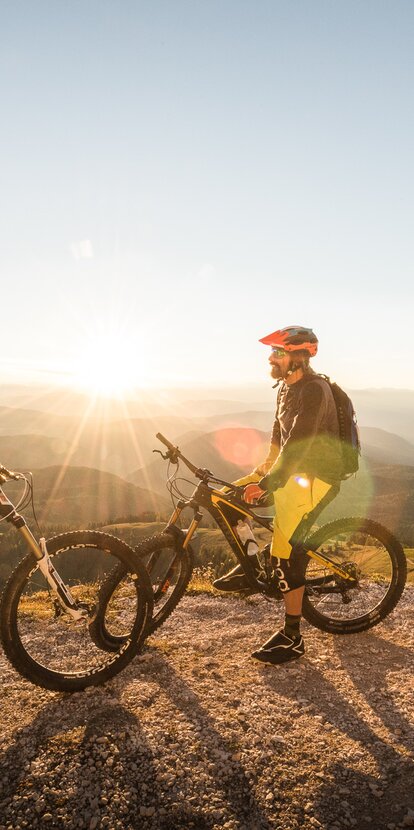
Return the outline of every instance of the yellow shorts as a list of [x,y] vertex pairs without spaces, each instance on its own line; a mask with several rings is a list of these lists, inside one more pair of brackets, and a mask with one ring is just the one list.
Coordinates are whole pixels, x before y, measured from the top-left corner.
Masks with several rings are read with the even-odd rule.
[[[296,473],[289,478],[285,485],[274,492],[275,514],[274,528],[271,549],[271,556],[288,559],[292,550],[289,540],[305,515],[311,512],[326,495],[333,486],[317,478],[311,478],[303,474]],[[255,473],[235,481],[234,484],[241,486],[258,482],[262,477]]]

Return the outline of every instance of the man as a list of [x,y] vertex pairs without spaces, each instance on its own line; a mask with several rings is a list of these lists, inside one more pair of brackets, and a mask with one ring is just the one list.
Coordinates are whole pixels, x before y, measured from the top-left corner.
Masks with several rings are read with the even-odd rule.
[[[273,492],[275,507],[275,518],[271,552],[275,575],[283,595],[285,607],[285,623],[283,628],[271,636],[252,656],[265,663],[277,664],[296,659],[304,654],[304,644],[300,628],[306,569],[308,558],[301,550],[300,542],[318,514],[338,493],[342,467],[337,410],[329,383],[310,369],[309,360],[317,353],[318,339],[311,329],[299,326],[291,326],[276,331],[259,341],[271,347],[269,359],[272,378],[278,381],[277,405],[269,453],[265,461],[248,476],[236,482],[245,485],[244,498],[247,503],[253,504]],[[249,587],[242,568],[238,566],[212,584],[223,591],[243,591]],[[260,564],[254,552],[254,565],[259,574]]]

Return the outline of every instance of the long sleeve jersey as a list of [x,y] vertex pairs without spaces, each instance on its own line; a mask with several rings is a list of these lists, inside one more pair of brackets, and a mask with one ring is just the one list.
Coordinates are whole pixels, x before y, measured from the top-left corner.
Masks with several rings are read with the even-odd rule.
[[302,473],[333,483],[341,478],[342,458],[339,436],[339,427],[336,406],[329,383],[310,370],[303,378],[290,386],[283,382],[278,385],[277,405],[269,455],[265,462],[255,470],[260,474],[266,473],[258,484],[264,489],[271,491],[285,484],[289,477],[295,473]]

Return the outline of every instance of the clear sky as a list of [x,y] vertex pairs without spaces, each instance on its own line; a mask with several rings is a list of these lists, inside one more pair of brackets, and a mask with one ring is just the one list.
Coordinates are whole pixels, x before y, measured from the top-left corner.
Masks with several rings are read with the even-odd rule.
[[316,366],[349,388],[388,386],[413,388],[413,273],[414,176],[413,171],[414,4],[409,0],[312,1],[288,0],[78,0],[3,1],[0,6],[1,162],[0,253],[2,296],[2,379],[48,378],[50,372],[72,373],[74,379],[93,363],[140,384],[237,383],[267,380],[266,350],[257,339],[282,325],[312,325],[321,340]]

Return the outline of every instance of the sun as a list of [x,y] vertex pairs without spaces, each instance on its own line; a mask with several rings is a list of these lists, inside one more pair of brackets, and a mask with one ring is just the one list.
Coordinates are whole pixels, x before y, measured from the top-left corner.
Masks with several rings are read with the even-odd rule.
[[138,368],[142,365],[142,350],[134,337],[125,333],[113,332],[108,329],[105,333],[101,331],[85,339],[81,345],[71,373],[74,386],[94,397],[123,399],[135,389],[146,385],[146,380],[143,371]]

